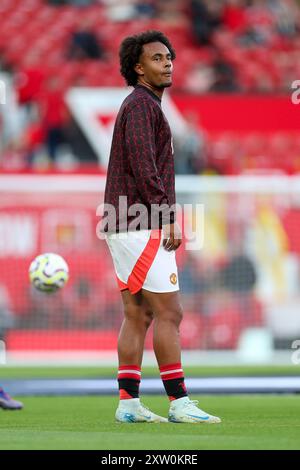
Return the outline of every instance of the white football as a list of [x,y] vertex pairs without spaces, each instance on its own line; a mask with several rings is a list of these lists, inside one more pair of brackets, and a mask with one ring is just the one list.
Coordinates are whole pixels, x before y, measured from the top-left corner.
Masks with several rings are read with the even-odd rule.
[[52,253],[46,253],[38,256],[34,259],[30,265],[29,270],[29,277],[31,282],[34,287],[40,291],[51,293],[56,291],[64,286],[68,280],[69,276],[69,270],[68,266],[66,262],[60,255]]

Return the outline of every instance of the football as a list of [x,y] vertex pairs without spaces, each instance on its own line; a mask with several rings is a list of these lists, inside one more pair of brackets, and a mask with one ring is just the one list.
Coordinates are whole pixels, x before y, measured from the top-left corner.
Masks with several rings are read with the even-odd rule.
[[69,276],[69,269],[66,262],[60,255],[52,253],[46,253],[38,256],[31,262],[29,269],[29,277],[32,284],[37,290],[44,292],[51,293],[56,291],[64,286],[68,280]]

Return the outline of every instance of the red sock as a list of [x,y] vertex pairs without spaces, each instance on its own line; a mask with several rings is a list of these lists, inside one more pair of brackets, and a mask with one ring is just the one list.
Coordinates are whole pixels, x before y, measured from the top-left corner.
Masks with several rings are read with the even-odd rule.
[[141,376],[141,367],[134,365],[124,365],[119,367],[118,374],[119,394],[120,400],[124,400],[128,399],[137,398],[139,397],[139,388]]
[[184,376],[182,367],[180,362],[179,363],[171,364],[160,367],[160,373],[165,389],[170,401],[187,396],[188,395],[184,381]]

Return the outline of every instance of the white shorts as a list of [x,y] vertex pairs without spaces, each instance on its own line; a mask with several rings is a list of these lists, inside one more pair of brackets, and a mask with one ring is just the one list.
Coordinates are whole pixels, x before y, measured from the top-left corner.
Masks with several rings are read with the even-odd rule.
[[163,242],[162,230],[146,230],[116,233],[106,235],[106,241],[111,253],[119,287],[121,291],[127,289],[133,294],[135,294],[142,288],[149,291],[159,293],[170,292],[179,290],[177,266],[176,262],[175,251],[166,251],[162,244]]

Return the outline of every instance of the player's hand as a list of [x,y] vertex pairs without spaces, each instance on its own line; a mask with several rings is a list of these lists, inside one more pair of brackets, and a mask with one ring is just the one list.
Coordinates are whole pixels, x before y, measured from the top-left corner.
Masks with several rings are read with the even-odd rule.
[[175,251],[181,245],[182,241],[182,235],[181,230],[176,221],[175,223],[171,224],[164,225],[163,228],[163,244],[164,248],[168,251]]

